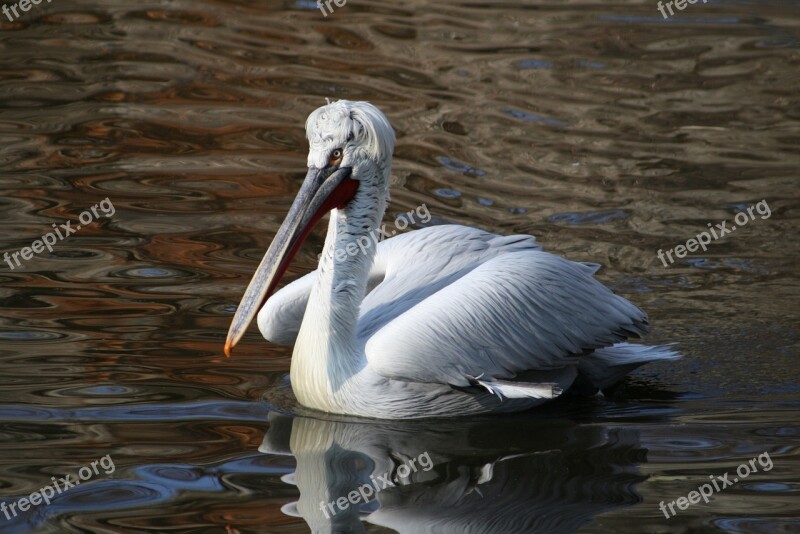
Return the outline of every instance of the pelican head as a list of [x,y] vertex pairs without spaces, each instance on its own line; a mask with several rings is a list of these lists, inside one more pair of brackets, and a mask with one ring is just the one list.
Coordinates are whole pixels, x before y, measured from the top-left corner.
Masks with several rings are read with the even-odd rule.
[[226,356],[230,354],[263,304],[272,293],[310,231],[326,212],[336,209],[345,209],[361,190],[373,192],[376,207],[383,204],[388,196],[389,175],[395,138],[390,122],[379,109],[370,103],[341,100],[321,107],[311,113],[306,122],[306,132],[309,143],[306,177],[286,217],[256,271],[240,303],[229,330],[225,346]]

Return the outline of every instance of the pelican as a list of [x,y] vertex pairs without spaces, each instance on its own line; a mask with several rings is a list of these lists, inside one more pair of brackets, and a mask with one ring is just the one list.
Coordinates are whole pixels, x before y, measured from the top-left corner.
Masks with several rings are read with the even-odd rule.
[[[678,358],[669,347],[629,344],[624,340],[647,333],[647,314],[593,278],[599,265],[573,262],[542,250],[531,235],[502,236],[466,226],[444,225],[415,230],[360,249],[378,231],[386,209],[395,136],[387,117],[371,103],[340,100],[313,110],[305,124],[309,146],[307,175],[286,217],[251,280],[232,321],[225,346],[228,357],[255,316],[262,335],[274,344],[295,344],[289,373],[293,392],[301,405],[324,412],[385,419],[407,419],[521,411],[558,397],[571,386],[591,393],[609,386],[645,362]],[[318,269],[272,293],[313,226],[328,212],[330,219]]]

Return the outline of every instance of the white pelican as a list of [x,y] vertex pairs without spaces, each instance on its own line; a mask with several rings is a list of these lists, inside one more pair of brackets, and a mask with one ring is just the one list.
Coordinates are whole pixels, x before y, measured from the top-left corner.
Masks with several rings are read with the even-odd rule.
[[[340,100],[313,111],[305,124],[309,143],[308,172],[293,205],[252,278],[231,325],[224,350],[228,356],[257,313],[260,332],[273,343],[294,344],[290,376],[293,391],[301,405],[326,412],[377,418],[422,418],[523,410],[554,398],[574,384],[595,389],[607,387],[633,369],[649,361],[678,358],[671,349],[621,343],[630,336],[638,337],[647,331],[647,314],[594,279],[598,266],[573,262],[543,251],[531,235],[500,236],[469,227],[449,225],[431,227],[403,234],[360,251],[357,240],[369,239],[380,227],[389,194],[389,179],[395,136],[386,115],[370,103]],[[270,296],[313,225],[329,211],[331,215],[323,252],[317,269]]]

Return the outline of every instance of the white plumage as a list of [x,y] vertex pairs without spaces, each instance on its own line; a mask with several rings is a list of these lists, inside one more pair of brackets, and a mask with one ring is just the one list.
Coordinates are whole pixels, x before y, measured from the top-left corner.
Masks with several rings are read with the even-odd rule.
[[531,235],[500,236],[473,228],[451,225],[431,227],[403,234],[344,257],[335,253],[373,235],[380,225],[388,196],[388,181],[394,137],[387,119],[376,107],[364,102],[337,101],[313,112],[306,125],[310,143],[309,174],[293,208],[256,274],[232,325],[227,348],[236,343],[289,260],[303,238],[303,226],[314,223],[313,211],[330,210],[318,189],[341,204],[333,208],[319,268],[275,293],[258,313],[258,326],[265,338],[276,343],[295,343],[291,372],[292,387],[301,404],[324,411],[382,418],[411,418],[522,410],[562,394],[578,377],[596,387],[606,387],[632,369],[648,361],[679,357],[667,348],[622,344],[626,338],[647,332],[647,314],[594,279],[597,265],[576,263],[543,251]]

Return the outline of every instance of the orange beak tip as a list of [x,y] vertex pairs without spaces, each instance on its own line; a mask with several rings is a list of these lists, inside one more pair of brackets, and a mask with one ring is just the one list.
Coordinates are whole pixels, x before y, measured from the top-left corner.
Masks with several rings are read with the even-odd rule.
[[231,341],[232,340],[227,340],[224,348],[224,352],[227,358],[230,358],[231,356],[232,351],[233,347]]

